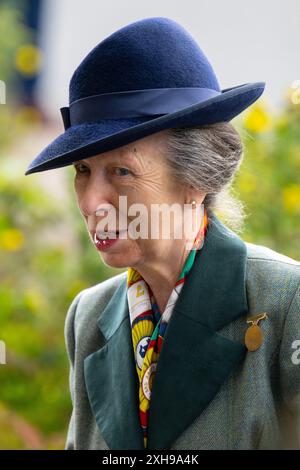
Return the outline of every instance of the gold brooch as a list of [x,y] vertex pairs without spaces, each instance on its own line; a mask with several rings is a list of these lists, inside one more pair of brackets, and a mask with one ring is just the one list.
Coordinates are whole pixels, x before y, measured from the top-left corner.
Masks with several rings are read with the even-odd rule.
[[251,326],[248,327],[245,334],[245,344],[248,350],[250,351],[254,351],[258,349],[261,345],[263,341],[263,334],[261,329],[258,323],[260,320],[268,318],[268,316],[266,312],[261,312],[263,313],[256,314],[252,316],[247,319],[247,323],[251,323]]

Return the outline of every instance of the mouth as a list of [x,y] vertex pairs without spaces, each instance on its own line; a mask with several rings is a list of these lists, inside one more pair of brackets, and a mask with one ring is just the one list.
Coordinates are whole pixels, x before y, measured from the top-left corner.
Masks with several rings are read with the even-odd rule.
[[93,231],[92,234],[92,238],[95,240],[101,240],[114,239],[119,237],[119,235],[126,232],[126,230],[121,230],[123,231],[116,230],[118,231],[107,231],[99,232]]
[[120,239],[119,235],[124,233],[128,230],[118,231],[108,231],[98,232],[98,233],[94,230],[90,232],[94,243],[97,249],[101,251],[110,247],[111,246]]

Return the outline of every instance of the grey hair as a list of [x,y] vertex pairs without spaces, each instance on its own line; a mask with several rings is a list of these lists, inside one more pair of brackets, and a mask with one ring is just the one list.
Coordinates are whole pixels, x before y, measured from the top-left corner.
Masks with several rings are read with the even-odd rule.
[[212,209],[233,231],[238,232],[243,231],[244,220],[247,215],[243,204],[233,190],[232,183],[243,159],[243,145],[239,132],[228,122],[219,122],[214,124],[194,126],[187,128],[175,128],[167,129],[167,137],[165,151],[165,156],[170,166],[172,174],[178,182],[192,187],[202,192],[207,193],[203,202],[208,215]]

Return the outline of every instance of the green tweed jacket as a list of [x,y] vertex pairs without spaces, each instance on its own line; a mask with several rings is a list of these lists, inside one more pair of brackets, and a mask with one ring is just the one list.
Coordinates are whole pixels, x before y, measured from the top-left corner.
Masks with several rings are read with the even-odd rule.
[[[265,247],[245,242],[225,225],[212,213],[203,248],[198,254],[176,304],[167,329],[153,384],[149,414],[148,445],[149,450],[173,449],[185,450],[217,449],[300,449],[300,262]],[[82,291],[73,300],[67,314],[65,326],[66,345],[70,362],[70,390],[73,406],[65,449],[144,449],[138,414],[138,377],[136,373],[126,292],[126,271],[114,277]],[[248,317],[266,311],[269,318],[259,321],[263,334],[263,342],[257,350],[251,351],[246,348],[244,340]]]

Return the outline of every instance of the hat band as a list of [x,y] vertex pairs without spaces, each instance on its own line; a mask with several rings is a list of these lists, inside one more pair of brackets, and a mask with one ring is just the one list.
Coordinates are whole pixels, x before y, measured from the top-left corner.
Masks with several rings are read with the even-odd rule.
[[70,107],[64,107],[60,109],[64,124],[65,130],[72,126],[89,122],[97,122],[103,119],[115,119],[162,115],[176,112],[180,109],[195,104],[200,103],[221,94],[223,92],[208,88],[189,87],[185,88],[161,88],[108,93],[96,95],[80,99],[71,103]]

